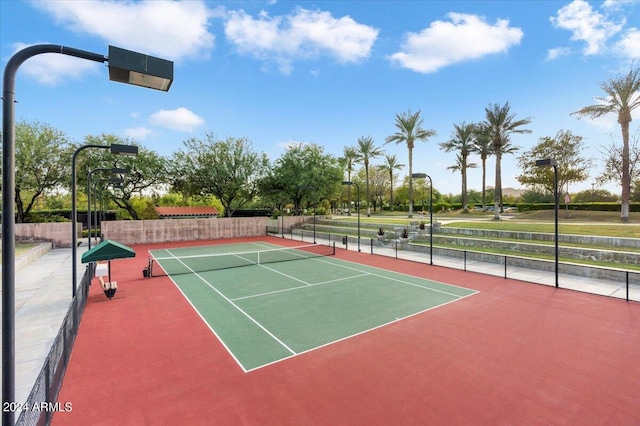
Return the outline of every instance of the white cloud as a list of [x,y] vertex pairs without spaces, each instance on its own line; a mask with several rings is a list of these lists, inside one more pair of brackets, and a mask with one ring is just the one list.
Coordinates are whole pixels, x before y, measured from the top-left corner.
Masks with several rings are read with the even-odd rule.
[[59,23],[77,32],[95,35],[116,46],[177,61],[183,58],[207,55],[209,50],[213,48],[215,37],[208,31],[207,22],[212,13],[203,1],[154,1],[150,0],[118,2],[105,0],[87,1],[49,0],[51,1],[33,1],[32,5],[53,15]]
[[553,48],[548,50],[546,61],[551,61],[557,59],[558,57],[565,56],[569,55],[571,53],[571,49],[566,47],[556,47],[558,48]]
[[145,127],[138,127],[134,128],[129,128],[124,131],[126,137],[141,141],[145,139],[148,135],[152,133],[152,130]]
[[401,66],[422,73],[430,73],[452,64],[479,58],[488,55],[507,51],[511,47],[519,44],[523,36],[522,29],[510,27],[508,20],[498,19],[494,25],[490,25],[481,17],[474,15],[455,13],[448,13],[449,21],[435,21],[427,28],[418,33],[408,33],[401,51],[387,57],[393,62],[397,63]]
[[636,28],[630,28],[623,36],[618,45],[624,55],[630,58],[635,59],[640,59],[640,31]]
[[197,127],[201,126],[206,122],[203,118],[197,115],[186,108],[181,107],[174,110],[161,110],[149,116],[149,122],[150,124],[167,128],[173,130],[187,132],[193,132]]
[[[54,86],[61,84],[66,78],[79,79],[88,74],[98,74],[100,69],[100,64],[70,56],[53,53],[37,54],[21,65],[21,72],[33,78],[40,83],[45,85]],[[14,53],[19,51],[29,46],[23,43],[13,43]],[[36,43],[39,44],[50,44],[48,43]]]
[[640,2],[640,0],[605,0],[605,1],[602,6],[603,9],[612,9],[617,10],[621,9],[626,5]]
[[293,13],[285,16],[271,17],[263,10],[256,19],[242,10],[228,12],[225,24],[225,34],[228,40],[235,45],[240,53],[249,55],[269,63],[275,63],[283,74],[290,74],[294,60],[314,58],[324,54],[335,58],[340,63],[357,62],[368,57],[379,31],[372,27],[358,23],[349,16],[335,18],[327,11],[311,11],[298,7]]
[[623,23],[615,23],[603,15],[593,10],[590,4],[583,0],[575,0],[558,10],[556,17],[551,17],[550,19],[553,25],[559,28],[571,31],[572,33],[571,40],[584,41],[586,45],[582,52],[586,55],[591,55],[600,53],[609,39],[621,30]]

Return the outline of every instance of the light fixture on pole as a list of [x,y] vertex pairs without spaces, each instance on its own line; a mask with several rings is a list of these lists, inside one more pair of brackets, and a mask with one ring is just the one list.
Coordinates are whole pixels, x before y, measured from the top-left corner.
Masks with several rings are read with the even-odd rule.
[[360,207],[359,203],[360,199],[360,188],[358,184],[354,182],[350,181],[343,181],[342,184],[348,186],[355,185],[357,189],[357,203],[356,201],[357,209],[357,214],[358,220],[357,218],[358,245],[358,249],[359,253],[361,251],[360,244],[361,234],[360,219]]
[[[173,62],[110,46],[109,50],[113,58],[109,58],[99,54],[59,45],[41,44],[28,47],[15,53],[6,64],[3,77],[2,171],[2,210],[3,214],[2,227],[2,398],[2,403],[15,403],[15,219],[14,215],[15,171],[15,78],[20,65],[33,56],[46,53],[57,53],[102,63],[109,62],[111,79],[157,90],[168,91],[173,81]],[[2,410],[2,424],[6,426],[15,425],[15,413],[11,410]],[[143,74],[150,78],[140,78]]]
[[432,203],[433,197],[432,198],[433,190],[433,185],[432,180],[430,176],[424,173],[413,173],[410,178],[428,178],[430,183],[429,203],[430,223],[430,264],[433,265],[433,207]]
[[[113,177],[109,179],[99,179],[93,182],[93,192],[94,196],[93,198],[94,206],[93,210],[94,218],[94,223],[96,224],[96,228],[98,228],[98,222],[102,227],[102,221],[104,221],[103,208],[103,190],[98,191],[98,185],[101,184],[107,183],[115,189],[116,188],[122,189],[123,187],[124,179],[120,177]],[[100,204],[99,208],[100,212],[100,223],[98,220],[98,204],[97,200],[98,196],[98,192],[100,195]],[[100,233],[100,241],[102,241],[102,233]],[[96,234],[96,241],[98,237]]]
[[548,158],[546,159],[536,160],[535,165],[539,167],[553,167],[554,171],[554,204],[555,202],[554,211],[555,233],[555,287],[557,288],[559,284],[559,233],[558,218],[559,204],[558,181],[558,167],[555,159]]
[[118,144],[105,145],[93,144],[88,144],[80,147],[75,150],[72,156],[71,194],[72,238],[72,242],[71,246],[72,250],[72,297],[76,297],[77,277],[77,232],[76,228],[77,220],[76,197],[76,162],[78,154],[82,151],[89,148],[102,149],[109,149],[111,153],[115,155],[136,156],[138,152],[138,146]]
[[[91,211],[91,183],[92,177],[94,173],[105,172],[109,171],[113,175],[119,178],[121,183],[123,182],[122,175],[129,173],[129,169],[123,168],[119,168],[115,167],[113,168],[100,168],[89,171],[87,175],[87,186],[86,190],[87,198],[87,217],[88,239],[88,248],[91,249],[92,230]],[[97,220],[95,224],[97,225]]]
[[[123,183],[122,175],[128,174],[130,170],[126,168],[121,168],[115,167],[113,168],[103,168],[95,169],[89,172],[87,176],[87,186],[86,190],[87,198],[87,217],[88,239],[88,248],[91,249],[92,230],[91,211],[91,183],[93,173],[104,172],[109,171],[112,176],[116,176],[119,180],[119,183]],[[97,215],[96,217],[95,224],[97,228]],[[94,197],[95,200],[95,194]]]

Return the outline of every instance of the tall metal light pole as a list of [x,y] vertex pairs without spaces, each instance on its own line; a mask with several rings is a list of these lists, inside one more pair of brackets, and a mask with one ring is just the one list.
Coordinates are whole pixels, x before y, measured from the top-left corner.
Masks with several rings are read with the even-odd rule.
[[555,287],[559,288],[559,233],[558,218],[559,204],[558,181],[558,167],[555,159],[547,158],[549,159],[536,160],[535,165],[541,167],[553,167],[554,171],[554,199],[555,205],[554,210],[555,232]]
[[[118,48],[109,45],[109,57],[99,54],[59,45],[43,44],[31,46],[21,50],[12,56],[6,64],[3,76],[3,88],[2,97],[3,103],[2,148],[2,210],[3,214],[2,227],[2,397],[3,405],[15,403],[15,221],[14,213],[15,167],[15,78],[20,65],[28,59],[36,55],[46,53],[57,53],[97,62],[109,64],[109,76],[111,80],[164,91],[168,91],[173,81],[173,62]],[[15,413],[10,410],[2,410],[2,424],[6,426],[15,426]]]
[[[104,197],[102,189],[98,191],[98,185],[107,183],[107,186],[111,186],[115,189],[122,189],[123,187],[124,179],[119,177],[114,177],[107,179],[100,179],[96,180],[93,184],[93,192],[94,196],[93,198],[94,206],[93,210],[96,227],[97,229],[98,219],[98,209],[100,212],[101,224],[104,219],[103,213],[104,203]],[[98,193],[100,194],[100,204],[98,207]],[[98,238],[96,235],[96,241]]]
[[[91,183],[92,177],[94,173],[110,171],[112,175],[116,175],[118,176],[129,173],[129,169],[121,168],[113,167],[115,168],[100,168],[89,171],[87,175],[87,186],[86,190],[87,198],[87,217],[88,239],[88,248],[91,249],[92,230],[91,211]],[[124,182],[121,178],[120,183]],[[94,196],[94,202],[95,200],[95,194]],[[96,224],[97,226],[97,219]]]
[[342,184],[350,187],[351,185],[355,185],[357,189],[357,221],[358,243],[358,249],[359,253],[361,251],[360,242],[361,236],[360,238],[361,233],[360,218],[360,207],[359,203],[360,199],[360,188],[358,184],[354,182],[350,181],[343,181]]
[[428,178],[430,183],[429,202],[430,224],[430,264],[433,265],[433,207],[432,203],[433,197],[432,198],[433,191],[433,187],[432,178],[428,175],[424,173],[413,173],[410,178]]
[[72,228],[72,240],[71,244],[72,252],[72,297],[76,297],[77,277],[77,232],[76,228],[77,222],[76,195],[76,163],[78,154],[82,151],[89,148],[102,149],[109,149],[111,153],[115,155],[136,156],[138,153],[138,146],[115,144],[107,145],[91,144],[80,146],[75,150],[72,156],[71,194],[71,200],[72,204],[71,208],[72,217],[71,222]]

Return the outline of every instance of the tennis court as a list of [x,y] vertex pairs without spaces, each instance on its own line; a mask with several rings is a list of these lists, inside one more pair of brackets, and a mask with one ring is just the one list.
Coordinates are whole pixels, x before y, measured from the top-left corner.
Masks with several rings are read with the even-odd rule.
[[247,243],[154,250],[150,250],[150,276],[168,275],[240,366],[246,372],[370,331],[474,294],[477,291],[334,258],[335,246],[309,245],[285,248],[264,242]]

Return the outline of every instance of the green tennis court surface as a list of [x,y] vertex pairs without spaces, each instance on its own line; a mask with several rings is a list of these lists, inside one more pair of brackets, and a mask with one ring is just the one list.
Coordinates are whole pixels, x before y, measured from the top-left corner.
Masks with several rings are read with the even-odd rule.
[[[470,295],[476,291],[346,261],[327,255],[326,249],[318,247],[286,249],[287,257],[296,252],[301,253],[298,261],[278,261],[276,255],[281,247],[265,243],[248,243],[150,251],[155,263],[168,271],[173,281],[245,372],[366,332]],[[254,262],[260,255],[266,262],[242,267],[226,266],[226,256],[202,258],[198,255],[232,253],[231,257]],[[307,257],[307,250],[318,251],[320,257]],[[207,262],[212,269],[223,263],[222,269],[207,271]],[[202,272],[190,272],[186,269],[198,270]]]

